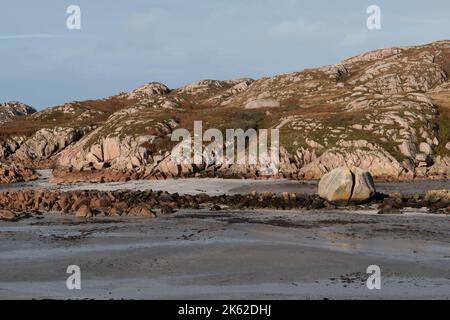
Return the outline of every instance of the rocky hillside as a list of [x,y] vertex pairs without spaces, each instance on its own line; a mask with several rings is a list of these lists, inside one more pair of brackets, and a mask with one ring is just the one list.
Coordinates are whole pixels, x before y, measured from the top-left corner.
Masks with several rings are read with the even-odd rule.
[[29,116],[11,120],[0,128],[0,159],[9,162],[18,160],[36,166],[53,166],[55,181],[91,180],[96,181],[112,181],[132,178],[143,179],[194,176],[259,177],[261,168],[255,166],[219,165],[210,162],[204,166],[177,165],[171,161],[169,154],[174,145],[170,140],[170,133],[177,128],[192,129],[194,120],[203,120],[203,128],[280,129],[282,155],[280,176],[295,179],[317,179],[333,169],[342,166],[356,166],[368,170],[374,177],[389,179],[444,178],[450,174],[450,41],[443,41],[421,46],[381,49],[344,60],[334,65],[255,80],[247,78],[227,81],[207,80],[198,81],[175,90],[159,83],[150,83],[129,92],[98,100],[67,103]]
[[33,108],[20,102],[8,102],[6,103],[0,103],[0,125],[5,123],[9,121],[13,118],[19,116],[24,116],[32,114],[36,112],[37,111]]

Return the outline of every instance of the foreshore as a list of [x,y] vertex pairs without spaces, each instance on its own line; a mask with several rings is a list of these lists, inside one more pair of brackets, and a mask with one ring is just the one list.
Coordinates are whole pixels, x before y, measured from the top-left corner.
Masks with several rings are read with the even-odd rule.
[[[313,182],[200,179],[193,179],[92,184],[52,184],[44,177],[37,181],[2,186],[2,209],[24,203],[23,210],[9,222],[0,220],[0,299],[200,299],[204,298],[229,299],[450,299],[450,251],[450,219],[447,202],[425,197],[426,192],[433,189],[445,189],[448,181],[431,181],[376,184],[382,197],[364,204],[345,206],[333,205],[316,196],[317,184]],[[82,289],[71,291],[66,288],[66,270],[69,265],[79,265],[82,273]],[[382,290],[368,290],[367,285],[367,266],[378,265],[382,273]]]
[[[449,258],[449,217],[444,215],[425,215],[420,211],[410,211],[401,215],[379,215],[373,210],[343,212],[339,210],[315,211],[236,211],[182,210],[174,214],[153,219],[137,218],[95,218],[91,220],[81,220],[73,217],[47,214],[13,223],[0,222],[0,299],[212,299],[442,299],[450,299]],[[382,290],[368,290],[366,268],[371,265],[377,265],[381,268]],[[67,290],[66,285],[68,265],[78,265],[81,270],[81,290]]]

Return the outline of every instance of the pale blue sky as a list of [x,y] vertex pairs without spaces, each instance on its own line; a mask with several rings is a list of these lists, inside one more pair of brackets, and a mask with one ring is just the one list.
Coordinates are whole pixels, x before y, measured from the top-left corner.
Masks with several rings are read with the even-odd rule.
[[[276,0],[80,0],[0,0],[0,101],[19,100],[40,109],[69,101],[103,97],[131,89],[151,81],[160,81],[173,88],[200,79],[224,79],[269,76],[334,63],[344,58],[375,48],[426,43],[450,38],[450,2],[445,0],[410,1],[404,0],[387,1],[361,0],[326,1]],[[366,27],[366,8],[373,3],[382,8],[382,31],[369,31]],[[66,8],[72,4],[80,5],[82,12],[82,29],[78,31],[66,30]]]

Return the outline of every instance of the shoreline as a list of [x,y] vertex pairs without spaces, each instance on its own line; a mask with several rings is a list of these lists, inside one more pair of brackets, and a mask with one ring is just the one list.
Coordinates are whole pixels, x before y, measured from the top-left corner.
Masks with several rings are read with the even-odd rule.
[[[447,186],[448,181],[431,181],[416,183],[377,183],[378,190],[392,195],[379,195],[367,203],[340,207],[316,196],[317,183],[282,180],[246,180],[190,179],[151,181],[131,181],[118,183],[54,185],[42,178],[32,184],[35,188],[23,189],[29,183],[16,185],[16,189],[0,189],[0,211],[9,208],[14,215],[10,221],[0,221],[0,268],[4,270],[0,276],[0,299],[163,299],[220,299],[450,299],[450,251],[450,218],[448,201],[417,193]],[[75,264],[82,269],[82,289],[73,291],[66,289],[67,267]],[[367,288],[367,268],[370,264],[380,266],[382,273],[382,289],[373,291]]]
[[140,191],[119,189],[115,191],[83,190],[55,190],[21,189],[0,192],[0,220],[12,222],[53,212],[63,215],[73,215],[78,218],[89,219],[96,217],[119,217],[128,216],[152,218],[171,215],[178,211],[207,209],[211,211],[234,210],[255,210],[266,209],[287,211],[292,210],[324,210],[337,209],[343,211],[351,211],[364,209],[378,210],[378,214],[385,215],[400,214],[409,209],[418,210],[433,214],[450,214],[449,190],[442,190],[430,191],[425,194],[416,194],[408,196],[400,194],[385,195],[378,193],[370,199],[361,203],[355,202],[330,202],[315,194],[302,194],[285,192],[281,193],[265,192],[259,193],[255,191],[247,193],[211,195],[204,193],[193,195],[150,190]]
[[[123,189],[136,190],[150,190],[165,191],[173,193],[188,194],[206,193],[211,195],[228,194],[249,193],[253,191],[260,192],[270,191],[270,189],[277,188],[277,192],[295,192],[299,193],[312,194],[317,191],[318,180],[262,179],[233,179],[211,178],[183,178],[159,180],[132,180],[121,182],[93,182],[65,183],[57,184],[49,181],[51,173],[49,170],[41,170],[39,179],[33,181],[8,184],[0,184],[0,191],[37,188],[63,190],[92,190],[111,191]],[[427,180],[399,181],[375,181],[378,192],[386,194],[393,192],[401,192],[407,195],[418,193],[424,193],[429,190],[449,189],[448,180],[438,180],[431,179]]]
[[[102,222],[82,221],[70,216],[45,215],[38,219],[23,220],[15,224],[0,222],[0,268],[5,271],[0,276],[0,298],[43,299],[203,299],[214,293],[214,299],[407,299],[450,299],[449,259],[448,248],[450,241],[448,230],[449,216],[436,215],[431,219],[420,214],[382,216],[369,212],[343,214],[332,210],[321,212],[259,210],[250,212],[228,211],[213,213],[207,210],[186,210],[175,214],[151,220],[127,217],[118,219],[102,218]],[[82,290],[68,291],[65,286],[66,269],[69,264],[78,264],[82,271]],[[366,286],[366,268],[374,263],[382,269],[382,290],[369,291]],[[285,221],[283,225],[273,222]]]

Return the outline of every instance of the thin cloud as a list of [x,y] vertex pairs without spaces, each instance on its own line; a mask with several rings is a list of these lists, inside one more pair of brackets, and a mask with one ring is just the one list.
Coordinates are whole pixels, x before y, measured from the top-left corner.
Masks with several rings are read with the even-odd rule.
[[0,35],[0,40],[11,40],[30,39],[49,39],[58,37],[57,35],[49,34],[21,34],[19,35]]

